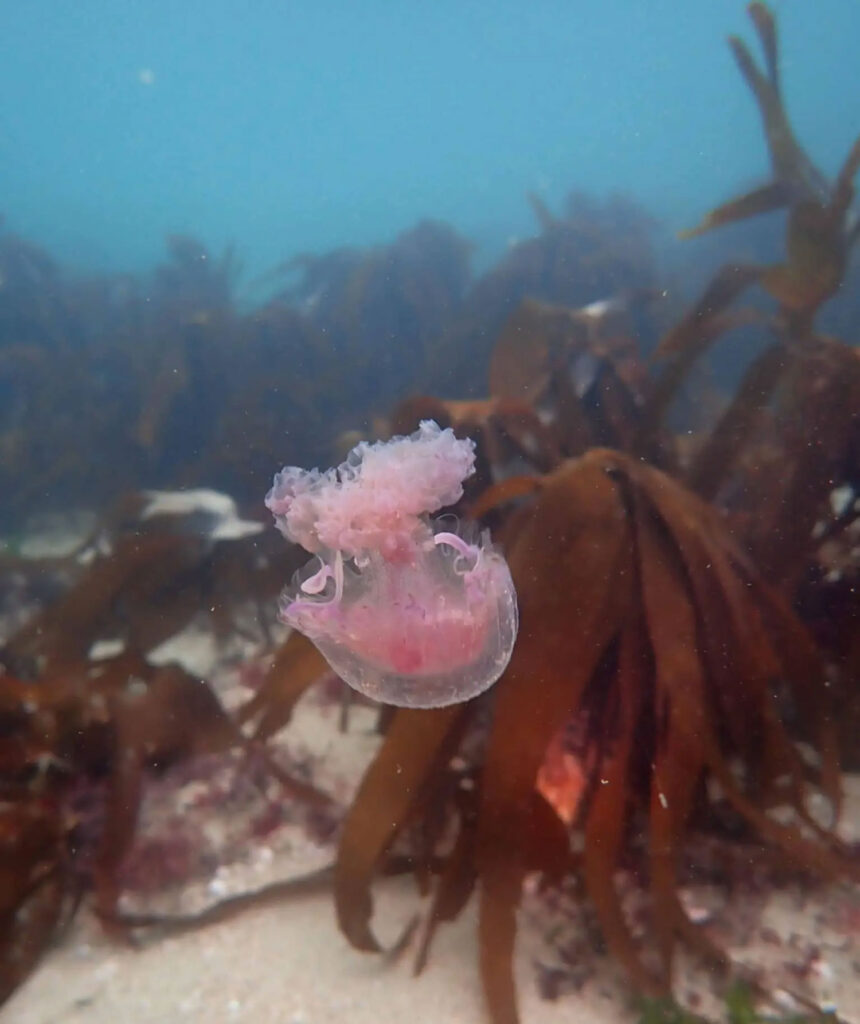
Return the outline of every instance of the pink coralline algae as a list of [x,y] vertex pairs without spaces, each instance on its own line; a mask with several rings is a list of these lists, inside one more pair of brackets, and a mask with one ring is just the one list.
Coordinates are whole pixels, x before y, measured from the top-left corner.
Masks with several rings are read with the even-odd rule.
[[281,620],[309,637],[339,676],[361,693],[385,703],[413,707],[439,707],[468,700],[489,688],[505,670],[517,633],[517,604],[512,580],[504,557],[491,545],[488,532],[458,531],[453,516],[431,521],[428,515],[460,500],[463,481],[474,472],[474,444],[426,420],[413,435],[384,442],[358,444],[339,467],[325,472],[288,467],[278,473],[266,501],[282,534],[316,556],[297,574],[281,598]]

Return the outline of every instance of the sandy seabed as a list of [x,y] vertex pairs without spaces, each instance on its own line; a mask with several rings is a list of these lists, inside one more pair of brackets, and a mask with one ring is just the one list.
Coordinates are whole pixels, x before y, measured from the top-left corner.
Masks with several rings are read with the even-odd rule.
[[[337,929],[330,893],[318,892],[247,910],[230,919],[192,932],[156,939],[134,949],[108,939],[86,907],[79,913],[73,927],[5,1007],[1,1020],[16,1024],[167,1024],[184,1021],[260,1024],[481,1024],[487,1020],[477,970],[476,899],[456,921],[439,927],[424,974],[413,977],[411,948],[398,958],[363,954],[352,949]],[[790,991],[838,1011],[845,1022],[860,1023],[860,889],[789,886],[729,908],[729,949],[736,964],[760,969],[777,995],[784,994],[784,1010],[799,1008],[786,996]],[[596,952],[585,952],[583,980],[564,986],[555,1002],[540,997],[537,964],[552,964],[552,953],[546,942],[547,920],[535,896],[527,896],[522,911],[516,965],[523,1024],[630,1024],[638,1019],[621,969]],[[262,858],[258,855],[218,873],[219,887],[203,886],[197,895],[239,891],[314,869],[331,860],[328,848],[307,846],[297,860],[295,845]],[[410,878],[379,880],[374,887],[376,933],[384,944],[393,945],[423,905]],[[719,1017],[716,980],[699,964],[679,956],[675,985],[680,996],[706,1014]],[[860,829],[860,777],[851,778],[848,816]],[[707,908],[710,894],[705,889],[684,891],[687,903]]]
[[[476,965],[475,901],[456,922],[439,930],[428,967],[420,977],[413,977],[409,957],[396,962],[354,952],[337,931],[329,897],[318,895],[246,912],[235,919],[181,936],[165,938],[139,950],[113,945],[83,913],[74,929],[7,1005],[2,1018],[12,1024],[167,1024],[174,1021],[243,1022],[250,1024],[443,1024],[480,1024],[486,1020]],[[764,911],[756,936],[735,953],[740,963],[770,965],[776,976],[786,968],[789,985],[798,990],[797,960],[807,961],[810,944],[821,950],[819,987],[822,1004],[836,1005],[844,1021],[860,1021],[860,979],[857,966],[857,939],[821,931],[820,905],[785,892]],[[627,1024],[636,1020],[621,974],[604,960],[579,992],[567,992],[553,1003],[539,997],[533,961],[537,937],[526,933],[519,944],[517,971],[523,1024]],[[377,885],[377,922],[380,935],[394,936],[408,921],[417,906],[413,886],[405,880]],[[679,990],[698,991],[701,1011],[717,1011],[710,978],[682,958],[678,970]],[[761,936],[774,933],[784,937],[781,949]]]
[[[13,1024],[167,1024],[182,1022],[269,1024],[484,1024],[487,1018],[478,976],[475,898],[456,921],[438,927],[424,974],[413,977],[413,947],[398,957],[365,955],[352,949],[337,929],[330,892],[321,891],[261,905],[203,929],[156,938],[135,949],[107,937],[85,905],[64,937],[0,1012],[0,1020]],[[689,887],[681,893],[689,908],[714,925],[737,966],[755,968],[788,1010],[799,1008],[788,993],[836,1010],[847,1024],[860,1024],[860,887],[802,886],[798,884],[728,901],[704,887]],[[554,960],[551,916],[534,893],[526,895],[521,915],[516,964],[522,1024],[631,1024],[638,1018],[622,970],[595,950],[586,915],[564,920],[570,948],[585,950],[574,966]],[[338,732],[340,708],[317,689],[303,699],[290,726],[276,741],[283,757],[314,762],[314,782],[347,807],[364,767],[378,745],[372,708],[353,707],[347,734]],[[164,899],[143,899],[130,909],[185,913],[224,897],[316,870],[332,861],[334,843],[312,840],[299,822],[291,821],[216,870]],[[410,878],[379,880],[374,887],[374,929],[382,942],[391,947],[425,905]],[[219,679],[219,692],[228,705],[243,699],[238,674],[216,670],[218,655],[203,630],[181,639],[183,659],[193,670]],[[680,954],[676,971],[676,993],[701,1013],[719,1017],[718,983],[701,965]],[[860,776],[848,776],[842,832],[847,840],[860,840]],[[144,808],[139,837],[171,820],[151,794]],[[542,998],[539,977],[561,966],[558,999]],[[188,783],[185,790],[196,791],[200,781]],[[207,810],[204,827],[213,826]]]
[[[16,1024],[43,1024],[80,1022],[154,1024],[176,1021],[249,1022],[256,1024],[366,1024],[442,1022],[469,1024],[485,1020],[475,961],[473,908],[437,936],[429,968],[415,979],[407,962],[394,964],[351,951],[337,931],[329,899],[321,896],[250,912],[230,922],[178,938],[168,938],[139,952],[105,944],[90,925],[82,925],[63,947],[55,951],[7,1007],[5,1019]],[[628,1019],[611,995],[547,1003],[539,999],[533,983],[523,976],[522,1005],[524,1020],[539,1024],[575,1020],[587,1024]],[[404,923],[415,906],[412,887],[404,882],[380,887],[380,918]]]

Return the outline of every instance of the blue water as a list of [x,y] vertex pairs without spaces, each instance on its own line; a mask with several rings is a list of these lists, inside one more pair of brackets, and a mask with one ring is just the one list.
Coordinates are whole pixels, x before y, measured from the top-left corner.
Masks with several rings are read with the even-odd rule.
[[[161,257],[165,232],[194,233],[216,251],[232,240],[250,272],[261,271],[298,251],[384,241],[425,215],[448,220],[476,242],[485,255],[534,227],[523,194],[532,189],[555,205],[574,187],[599,194],[619,190],[640,199],[672,229],[696,221],[705,208],[766,177],[767,163],[756,111],[724,42],[731,31],[756,44],[744,5],[736,0],[569,0],[565,2],[319,2],[195,0],[32,0],[7,3],[0,6],[0,142],[0,207],[9,225],[69,263],[100,269],[142,269]],[[860,4],[855,0],[786,0],[774,6],[780,22],[785,89],[797,132],[825,170],[835,170],[860,126]]]

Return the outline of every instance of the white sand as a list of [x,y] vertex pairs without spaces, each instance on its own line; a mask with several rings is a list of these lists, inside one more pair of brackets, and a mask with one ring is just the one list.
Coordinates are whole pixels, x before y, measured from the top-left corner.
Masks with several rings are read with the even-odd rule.
[[[397,962],[353,952],[338,933],[328,897],[315,896],[250,911],[231,921],[134,950],[111,944],[84,913],[64,945],[50,954],[42,966],[7,1005],[2,1018],[12,1024],[116,1024],[166,1024],[173,1021],[246,1022],[257,1024],[402,1024],[478,1024],[486,1019],[476,968],[474,901],[458,921],[438,931],[427,970],[415,979],[407,956]],[[788,950],[753,942],[738,954],[742,963],[775,963],[775,984],[783,961],[802,959],[806,945],[813,940],[825,950],[823,970],[844,1020],[860,1021],[860,983],[853,965],[858,940],[817,932],[817,914],[788,894],[775,899],[762,917],[784,936],[794,936]],[[613,967],[599,960],[595,976],[577,993],[567,993],[554,1003],[539,999],[530,955],[536,950],[534,936],[526,934],[520,944],[518,970],[523,1024],[626,1024],[636,1018],[627,1006],[623,981]],[[417,905],[413,887],[406,880],[376,885],[378,934],[392,940],[408,922]],[[679,989],[697,989],[704,995],[703,1010],[715,1007],[708,979],[682,960]],[[788,973],[794,992],[803,987]]]
[[[85,906],[64,938],[0,1012],[10,1024],[165,1024],[176,1022],[272,1024],[479,1024],[487,1020],[477,970],[475,899],[455,923],[442,925],[436,933],[427,970],[418,978],[412,977],[412,948],[395,962],[353,951],[337,930],[330,894],[320,893],[250,910],[220,924],[132,949],[108,940]],[[771,991],[787,990],[823,1004],[832,1002],[845,1021],[860,1024],[860,889],[781,890],[725,905],[725,896],[702,888],[683,893],[688,905],[708,914],[737,964],[761,967]],[[629,1024],[636,1019],[625,980],[618,967],[592,951],[584,922],[574,919],[568,928],[584,951],[574,966],[585,968],[578,988],[571,979],[556,1002],[543,1001],[538,992],[536,961],[555,966],[552,946],[544,942],[551,918],[542,903],[529,896],[522,915],[516,964],[523,1024]],[[316,691],[304,698],[290,727],[277,738],[283,754],[313,760],[315,782],[346,806],[378,741],[370,708],[354,707],[347,735],[337,732],[338,709]],[[291,820],[211,876],[165,898],[139,900],[135,908],[173,912],[199,907],[201,903],[313,870],[331,860],[334,848],[309,839],[300,821]],[[422,906],[410,879],[377,881],[374,926],[382,942],[391,945]],[[677,966],[676,990],[683,998],[693,997],[700,1012],[715,1013],[714,979],[682,955]],[[846,837],[860,838],[860,775],[847,779]],[[151,795],[141,823],[142,834],[165,819],[157,795]],[[235,674],[227,673],[218,689],[229,706],[240,700]],[[217,661],[206,643],[186,652],[204,662]]]
[[[251,1024],[402,1024],[479,1024],[486,1019],[477,971],[475,899],[455,923],[439,927],[425,973],[412,977],[412,949],[396,961],[353,951],[337,931],[330,895],[319,893],[249,910],[228,921],[198,931],[154,941],[136,951],[108,940],[85,908],[70,933],[7,1004],[1,1018],[11,1024],[168,1024],[175,1021],[244,1022]],[[716,916],[737,964],[762,967],[772,992],[790,991],[837,1009],[845,1021],[860,1022],[860,890],[822,887],[812,893],[792,887],[724,908]],[[517,968],[523,1024],[628,1024],[636,1020],[621,971],[598,954],[585,952],[587,980],[577,992],[569,985],[555,1003],[539,998],[534,960],[548,961],[547,949],[537,932],[548,920],[532,897],[527,902],[520,934]],[[292,844],[287,852],[252,857],[216,876],[229,893],[308,870],[328,860],[327,848]],[[374,926],[382,942],[392,945],[422,905],[410,879],[377,881]],[[678,994],[697,997],[700,1012],[714,1013],[718,1007],[711,976],[681,955],[676,976]],[[855,833],[860,829],[860,777],[850,779],[848,822]],[[707,907],[714,895],[705,889],[684,892],[689,905]]]
[[[250,912],[231,922],[179,938],[167,939],[138,952],[105,944],[90,924],[79,927],[75,936],[53,954],[9,1004],[4,1019],[17,1024],[49,1024],[80,1021],[161,1024],[174,1021],[239,1022],[290,1024],[437,1022],[468,1024],[485,1020],[475,964],[474,912],[466,912],[459,921],[438,933],[429,968],[415,980],[407,962],[388,964],[382,958],[358,954],[349,948],[337,931],[329,899],[317,897]],[[566,999],[553,1005],[539,1000],[524,963],[522,990],[524,1019],[539,1024],[576,1020],[584,1024],[621,1020],[616,1004],[591,997],[586,1005]],[[378,886],[380,933],[392,935],[406,923],[415,905],[410,884],[403,882]]]

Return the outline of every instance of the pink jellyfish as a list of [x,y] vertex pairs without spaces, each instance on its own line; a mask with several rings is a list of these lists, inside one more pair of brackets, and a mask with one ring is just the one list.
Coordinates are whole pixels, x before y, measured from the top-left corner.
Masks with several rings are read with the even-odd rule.
[[277,474],[266,501],[280,531],[315,555],[281,596],[281,620],[309,637],[341,679],[365,695],[389,704],[412,707],[439,707],[468,700],[492,686],[509,662],[517,632],[517,608],[513,583],[504,557],[491,545],[488,532],[457,531],[454,516],[431,521],[428,515],[456,502],[463,494],[462,481],[474,472],[474,442],[457,439],[452,431],[425,420],[413,435],[373,444],[360,442],[338,468],[324,472],[288,467]]

